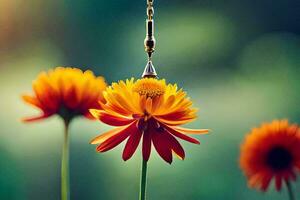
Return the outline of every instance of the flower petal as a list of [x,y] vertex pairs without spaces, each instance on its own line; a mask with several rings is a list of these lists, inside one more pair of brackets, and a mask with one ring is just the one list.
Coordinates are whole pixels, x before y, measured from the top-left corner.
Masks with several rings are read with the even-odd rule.
[[171,149],[167,139],[163,136],[161,132],[159,132],[155,129],[151,129],[152,133],[151,135],[153,144],[156,150],[161,157],[162,158],[167,162],[170,164],[172,163],[172,149]]
[[176,138],[166,131],[165,131],[162,133],[168,142],[171,148],[178,157],[182,160],[184,160],[185,156],[185,154],[184,150],[181,145],[176,139]]
[[181,120],[173,120],[163,119],[163,118],[158,116],[154,116],[154,117],[156,120],[168,125],[173,126],[177,126],[185,124],[194,120],[196,118],[192,117]]
[[175,126],[170,127],[173,129],[174,129],[179,132],[183,134],[207,134],[209,131],[209,129],[192,129]]
[[134,153],[136,150],[139,144],[142,134],[138,129],[136,131],[132,133],[127,141],[127,142],[124,149],[122,157],[124,161],[125,161],[131,158]]
[[151,153],[151,133],[149,131],[145,131],[143,134],[143,140],[142,149],[143,159],[146,161],[148,161]]
[[163,126],[168,130],[168,132],[177,137],[186,141],[196,144],[200,144],[200,142],[196,139],[190,137],[174,129],[173,128],[166,125]]
[[99,144],[103,142],[113,136],[117,134],[128,127],[129,126],[124,126],[126,127],[120,127],[113,129],[98,136],[91,140],[90,144]]
[[53,114],[44,114],[46,113],[42,114],[41,116],[31,117],[26,117],[21,120],[24,122],[31,122],[38,121],[44,119],[45,119],[51,116]]
[[34,81],[32,86],[35,93],[36,97],[40,103],[43,107],[43,110],[46,110],[50,112],[57,112],[58,108],[58,98],[57,98],[55,93],[48,84],[43,81],[40,79],[38,80]]
[[22,97],[23,101],[29,104],[41,109],[42,107],[41,103],[39,101],[36,97],[34,97],[27,95],[22,95]]
[[[57,67],[55,69],[40,73],[34,82],[33,80],[32,87],[35,94],[31,96],[25,95],[22,97],[24,101],[39,108],[48,115],[57,114],[64,118],[69,117],[73,117],[78,115],[82,115],[91,118],[91,117],[88,113],[88,109],[93,108],[101,108],[97,102],[104,99],[102,93],[106,87],[106,83],[102,77],[95,77],[91,71],[82,72],[80,69],[68,67]],[[36,120],[44,117],[37,117],[35,118],[25,119],[25,121]]]
[[109,150],[110,150],[118,145],[122,142],[131,134],[139,130],[137,129],[136,124],[135,122],[131,124],[126,128],[122,130],[117,134],[114,135],[106,140],[97,147],[97,151],[101,152],[105,152]]
[[262,191],[266,191],[269,185],[272,178],[272,176],[266,175],[262,178],[261,187]]
[[152,98],[148,98],[146,99],[145,108],[148,113],[152,113]]
[[275,183],[277,192],[278,191],[280,191],[282,186],[282,177],[279,175],[278,174],[275,178]]
[[112,113],[116,113],[120,115],[127,116],[131,114],[133,114],[129,111],[128,111],[117,105],[116,104],[108,103],[105,104],[100,101],[99,103],[100,105],[103,109],[104,110],[107,112]]
[[137,119],[130,118],[126,118],[121,116],[118,116],[106,113],[106,112],[101,110],[91,109],[90,111],[92,115],[96,118],[97,118],[104,123],[113,126],[122,126],[127,125],[131,123]]
[[163,96],[159,96],[154,98],[153,99],[152,105],[152,109],[151,113],[154,115],[158,109],[159,109],[162,104],[164,99]]
[[82,114],[88,119],[93,120],[97,119],[89,112],[85,113]]
[[70,108],[71,109],[75,109],[77,108],[79,103],[80,103],[79,100],[79,96],[78,98],[79,94],[77,93],[79,93],[78,89],[77,89],[74,84],[70,85],[70,87],[65,90],[63,94],[64,101],[66,105],[66,107]]

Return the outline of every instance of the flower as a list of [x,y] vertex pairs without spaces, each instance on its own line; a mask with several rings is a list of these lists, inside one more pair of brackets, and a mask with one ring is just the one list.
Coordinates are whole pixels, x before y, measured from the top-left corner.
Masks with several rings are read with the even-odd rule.
[[245,174],[248,178],[248,182],[249,186],[265,191],[266,191],[272,179],[274,178],[277,191],[281,190],[283,180],[284,181],[296,180],[295,170],[300,170],[300,128],[295,124],[290,125],[287,120],[276,120],[270,123],[264,124],[258,128],[254,128],[248,136],[246,136],[245,140],[241,147],[240,165]]
[[90,113],[104,123],[113,126],[117,126],[117,128],[111,130],[93,139],[90,144],[99,144],[97,148],[97,152],[105,152],[112,149],[128,138],[123,153],[122,157],[124,161],[130,159],[136,150],[142,139],[142,154],[145,161],[149,160],[151,149],[152,143],[160,156],[168,163],[172,163],[172,152],[176,154],[180,159],[185,159],[185,152],[181,145],[177,140],[176,137],[192,143],[199,144],[199,141],[185,134],[204,134],[208,132],[206,128],[200,130],[183,128],[179,126],[189,122],[196,118],[196,109],[191,108],[192,102],[186,97],[186,93],[181,90],[177,91],[177,85],[167,84],[165,80],[160,80],[153,78],[146,78],[137,80],[131,79],[132,80],[121,81],[114,83],[104,91],[105,104],[100,102],[102,109],[92,109]]
[[102,91],[107,87],[103,77],[95,77],[92,71],[86,70],[88,71],[83,72],[79,69],[75,68],[56,67],[55,69],[40,73],[35,81],[33,81],[33,85],[34,95],[23,95],[22,97],[25,102],[36,107],[43,112],[40,116],[25,118],[24,121],[29,122],[44,119],[56,114],[60,116],[65,120],[71,120],[73,117],[82,115],[88,118],[93,118],[89,112],[89,108],[100,108],[98,101],[104,101]]

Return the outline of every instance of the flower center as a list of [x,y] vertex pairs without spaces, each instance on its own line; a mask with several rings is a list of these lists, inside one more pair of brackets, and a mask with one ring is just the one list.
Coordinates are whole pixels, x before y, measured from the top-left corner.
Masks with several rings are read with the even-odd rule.
[[290,152],[286,149],[283,147],[276,147],[272,149],[271,149],[267,155],[267,163],[273,170],[278,171],[283,170],[289,168],[292,162],[292,156]]
[[133,87],[133,91],[139,93],[141,96],[144,95],[148,97],[153,98],[164,94],[166,89],[166,85],[164,80],[159,80],[152,78],[146,78],[138,80],[137,80],[134,86]]

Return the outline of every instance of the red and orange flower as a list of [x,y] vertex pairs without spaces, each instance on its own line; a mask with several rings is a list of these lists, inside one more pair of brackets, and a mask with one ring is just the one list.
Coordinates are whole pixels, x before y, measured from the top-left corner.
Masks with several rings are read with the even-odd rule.
[[112,84],[112,86],[108,87],[104,93],[105,103],[100,102],[102,109],[92,109],[91,113],[102,122],[112,126],[118,127],[105,133],[93,139],[90,144],[99,144],[97,148],[97,152],[105,152],[112,149],[128,138],[122,156],[125,161],[131,158],[142,139],[142,154],[145,161],[149,160],[152,143],[160,156],[168,163],[172,163],[172,153],[175,153],[179,158],[184,159],[185,153],[181,145],[177,140],[176,137],[192,143],[199,144],[199,141],[186,134],[204,134],[208,132],[207,128],[198,130],[179,127],[179,126],[189,122],[196,118],[196,109],[191,108],[192,102],[186,97],[186,93],[181,90],[177,90],[177,84],[166,84],[165,80],[159,80],[152,78],[145,78],[136,81],[132,78],[131,80],[121,81]]
[[276,121],[276,120],[271,123],[262,125],[261,127],[253,129],[250,134],[246,137],[244,142],[241,147],[240,164],[241,167],[248,179],[249,186],[266,191],[273,177],[275,180],[276,189],[280,190],[282,186],[282,182],[288,182],[296,179],[296,174],[295,172],[300,170],[300,128],[295,124],[290,125],[287,120]]
[[33,83],[34,95],[23,95],[22,97],[24,101],[36,107],[42,111],[42,115],[23,119],[27,122],[44,119],[56,114],[60,115],[65,120],[69,120],[76,116],[82,115],[88,118],[92,118],[89,112],[89,109],[94,108],[100,108],[98,101],[104,101],[102,91],[107,87],[103,77],[97,77],[89,70],[84,72],[76,68],[70,68],[58,67],[53,70],[49,70],[48,72],[42,72]]

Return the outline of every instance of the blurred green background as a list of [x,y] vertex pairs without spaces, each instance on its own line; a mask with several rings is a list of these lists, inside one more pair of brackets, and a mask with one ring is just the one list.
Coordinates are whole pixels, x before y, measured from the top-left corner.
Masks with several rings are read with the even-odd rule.
[[[277,194],[272,187],[266,194],[248,189],[246,180],[238,166],[239,146],[245,135],[253,127],[276,118],[287,118],[291,121],[300,123],[300,1],[296,0],[188,0],[159,1],[155,0],[155,11],[157,50],[154,56],[154,63],[161,78],[165,78],[170,82],[176,82],[187,91],[189,95],[200,109],[199,119],[187,126],[194,128],[211,128],[212,134],[198,137],[203,142],[200,146],[183,143],[188,156],[184,162],[176,159],[172,165],[168,165],[153,152],[149,165],[148,200],[218,200],[222,199],[235,200],[274,200],[287,199],[286,191]],[[56,200],[60,198],[60,165],[63,130],[62,123],[57,116],[42,122],[30,124],[22,124],[19,119],[39,112],[21,102],[20,95],[31,91],[31,83],[40,71],[49,69],[56,66],[72,66],[84,69],[92,69],[96,74],[105,76],[109,83],[121,79],[140,76],[146,63],[146,55],[143,49],[143,41],[145,34],[145,1],[137,0],[62,0],[0,0],[0,81],[1,97],[0,110],[0,200]],[[98,122],[77,118],[71,126],[71,200],[94,199],[131,200],[137,199],[141,152],[139,150],[132,159],[124,163],[121,158],[122,145],[112,151],[105,154],[95,153],[95,146],[87,144],[92,137],[111,128]],[[300,198],[300,183],[295,190]]]

